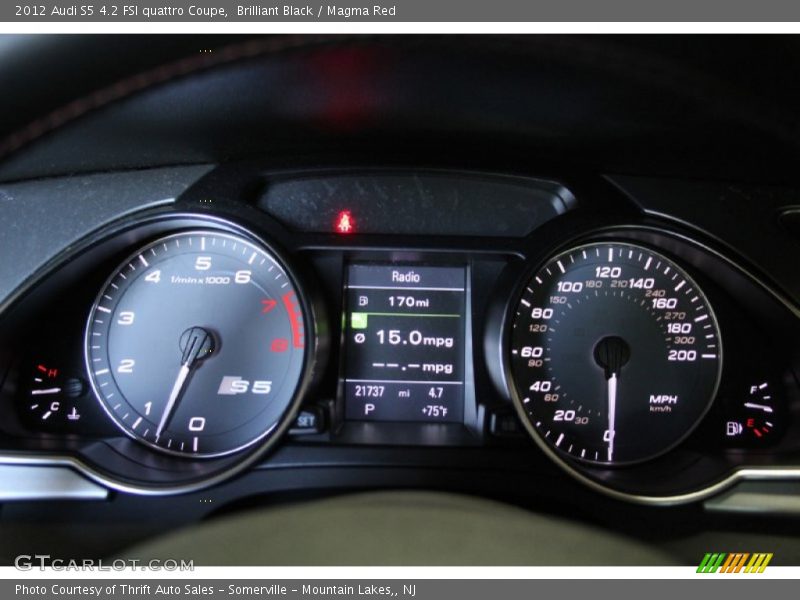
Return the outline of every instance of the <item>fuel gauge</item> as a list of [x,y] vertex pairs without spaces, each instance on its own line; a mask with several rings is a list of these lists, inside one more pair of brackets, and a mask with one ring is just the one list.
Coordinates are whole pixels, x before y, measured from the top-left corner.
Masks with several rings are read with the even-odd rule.
[[774,441],[782,427],[782,415],[781,407],[768,381],[762,381],[749,385],[741,396],[730,402],[729,417],[725,424],[725,434],[727,439],[735,445],[750,446],[768,445]]

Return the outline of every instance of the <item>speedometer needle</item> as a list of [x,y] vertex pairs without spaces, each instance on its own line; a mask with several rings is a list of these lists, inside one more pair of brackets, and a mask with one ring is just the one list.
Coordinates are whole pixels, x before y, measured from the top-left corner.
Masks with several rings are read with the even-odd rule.
[[594,348],[594,356],[596,363],[603,368],[607,383],[607,405],[608,427],[604,434],[603,439],[608,445],[608,462],[613,462],[614,446],[616,431],[616,408],[618,376],[623,366],[629,361],[631,354],[630,348],[624,340],[616,336],[609,336],[601,339]]
[[183,392],[192,369],[197,363],[211,355],[215,349],[214,339],[211,333],[200,327],[194,327],[185,331],[181,337],[180,344],[182,351],[181,366],[173,386],[156,432],[156,438],[160,437],[164,429],[168,423]]
[[612,373],[608,379],[608,450],[608,460],[609,462],[613,461],[615,426],[616,398],[617,392],[617,378],[616,373]]

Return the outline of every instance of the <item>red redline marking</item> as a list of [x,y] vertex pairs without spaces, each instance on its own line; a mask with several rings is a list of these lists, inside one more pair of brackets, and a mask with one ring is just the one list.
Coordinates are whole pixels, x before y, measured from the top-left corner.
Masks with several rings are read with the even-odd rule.
[[289,318],[292,331],[292,340],[294,348],[304,348],[304,333],[301,321],[302,315],[297,311],[298,306],[295,300],[295,296],[294,291],[290,291],[283,296],[282,299]]

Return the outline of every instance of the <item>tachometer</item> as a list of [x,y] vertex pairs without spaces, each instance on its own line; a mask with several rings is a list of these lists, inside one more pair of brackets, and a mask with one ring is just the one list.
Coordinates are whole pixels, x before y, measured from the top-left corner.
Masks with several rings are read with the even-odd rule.
[[105,284],[92,309],[86,332],[86,358],[92,386],[105,411],[126,434],[163,452],[192,457],[222,456],[249,446],[271,433],[290,408],[302,376],[306,347],[306,319],[294,280],[274,254],[244,237],[208,230],[171,234],[140,249],[123,262]]
[[516,404],[528,427],[547,447],[576,459],[592,463],[621,464],[638,462],[663,454],[684,439],[700,421],[712,402],[720,380],[722,353],[720,334],[712,308],[702,290],[680,267],[666,257],[645,247],[624,243],[594,243],[570,249],[549,260],[527,283],[513,312],[509,357]]

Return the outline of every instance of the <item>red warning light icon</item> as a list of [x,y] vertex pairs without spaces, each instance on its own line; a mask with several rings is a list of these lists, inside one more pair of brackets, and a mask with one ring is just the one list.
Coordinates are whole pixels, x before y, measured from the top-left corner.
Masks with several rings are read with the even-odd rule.
[[339,212],[335,224],[335,231],[340,234],[351,234],[355,232],[355,222],[351,213],[349,210],[344,210]]

